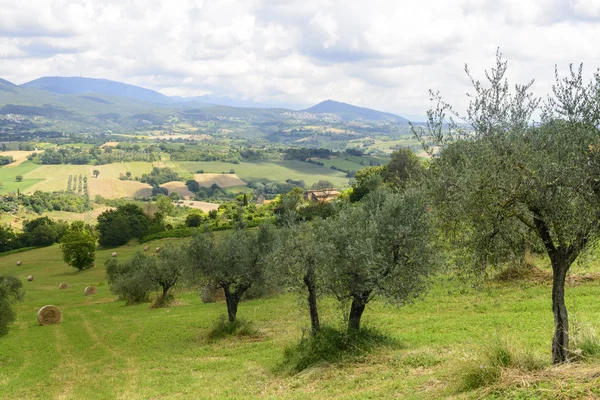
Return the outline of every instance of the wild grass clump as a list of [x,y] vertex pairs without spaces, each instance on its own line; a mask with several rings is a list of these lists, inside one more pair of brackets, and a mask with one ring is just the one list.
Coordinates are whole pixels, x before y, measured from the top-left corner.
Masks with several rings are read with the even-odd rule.
[[316,365],[337,363],[351,360],[369,353],[378,347],[396,345],[394,340],[372,328],[363,328],[359,331],[348,332],[329,327],[322,327],[316,335],[302,338],[300,342],[285,349],[283,361],[278,368],[280,372],[294,374]]
[[596,361],[600,359],[600,338],[595,328],[589,325],[585,325],[576,321],[572,324],[571,345],[571,357],[573,361]]
[[498,340],[487,346],[484,347],[479,358],[475,361],[464,366],[462,370],[460,383],[458,389],[459,392],[468,391],[491,385],[497,382],[500,378],[504,369],[514,369],[529,372],[543,369],[547,364],[539,359],[528,350],[518,350],[503,341]]
[[254,328],[252,323],[243,319],[237,319],[233,322],[228,321],[225,316],[221,315],[219,318],[209,330],[207,334],[207,340],[212,341],[233,336],[243,337],[246,336],[254,336],[259,334],[258,330]]
[[159,295],[156,296],[150,307],[152,309],[160,308],[164,308],[169,306],[174,302],[175,298],[171,293],[167,294],[166,298],[163,298],[163,296]]

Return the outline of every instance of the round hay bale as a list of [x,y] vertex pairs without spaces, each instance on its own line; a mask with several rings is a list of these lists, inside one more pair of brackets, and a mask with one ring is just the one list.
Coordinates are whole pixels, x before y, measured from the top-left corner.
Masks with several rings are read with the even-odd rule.
[[63,282],[59,284],[59,289],[67,289],[69,286],[67,282]]
[[61,310],[57,307],[52,305],[48,305],[41,308],[40,309],[37,314],[37,318],[41,326],[42,325],[48,325],[59,324],[62,320],[62,314]]
[[148,251],[149,250],[149,246],[145,246],[144,249],[144,251]]
[[161,247],[156,247],[156,253],[159,253],[161,251]]
[[94,262],[92,262],[91,266],[93,269],[96,265],[96,263]]
[[16,262],[17,267],[18,266],[21,266],[22,264],[22,263],[20,260]]
[[29,275],[27,278],[28,281],[32,281],[34,280],[34,276],[33,275]]
[[209,286],[204,286],[201,291],[200,295],[202,303],[211,303],[215,302],[214,298],[213,297],[214,288]]
[[112,254],[112,257],[116,257],[117,255],[117,253],[116,252],[112,252],[111,256]]
[[97,288],[94,286],[89,286],[85,288],[84,293],[85,296],[92,295],[96,294],[97,292]]

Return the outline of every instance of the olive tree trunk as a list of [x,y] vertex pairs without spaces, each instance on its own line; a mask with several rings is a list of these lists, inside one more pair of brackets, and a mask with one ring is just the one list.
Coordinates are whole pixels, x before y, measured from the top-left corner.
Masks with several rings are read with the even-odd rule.
[[366,291],[353,295],[353,298],[349,314],[348,325],[348,331],[356,331],[360,330],[360,326],[362,315],[369,300],[369,296],[372,291]]
[[563,363],[569,361],[569,353],[568,349],[569,341],[569,327],[567,310],[564,299],[565,292],[564,288],[565,284],[566,275],[570,266],[568,260],[564,257],[556,256],[552,258],[553,277],[552,290],[552,307],[554,318],[555,329],[552,344],[552,360],[553,364]]
[[232,291],[229,284],[222,284],[226,300],[228,316],[229,323],[234,323],[236,320],[237,312],[239,303],[243,294],[251,285],[238,285],[235,290]]
[[313,269],[311,268],[306,271],[306,273],[303,279],[304,283],[307,288],[308,292],[308,301],[311,324],[311,330],[313,336],[318,332],[320,328],[320,324],[318,311],[317,304],[317,293],[315,273]]

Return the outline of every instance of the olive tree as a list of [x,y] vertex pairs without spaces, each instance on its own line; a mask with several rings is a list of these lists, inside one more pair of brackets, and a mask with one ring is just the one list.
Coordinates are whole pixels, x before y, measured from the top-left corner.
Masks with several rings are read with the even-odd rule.
[[238,230],[231,232],[221,240],[217,242],[211,234],[203,233],[197,233],[193,236],[188,249],[191,270],[189,275],[196,281],[208,281],[223,289],[225,295],[229,322],[234,323],[237,317],[238,305],[244,293],[254,284],[260,283],[264,277],[265,261],[271,249],[273,241],[273,227],[268,224],[262,224],[258,231]]
[[[414,129],[417,136],[440,147],[440,152],[431,165],[432,176],[430,180],[435,207],[451,243],[463,265],[475,267],[480,270],[505,263],[522,253],[524,243],[543,248],[549,257],[553,271],[552,304],[554,319],[554,335],[552,343],[552,363],[568,362],[569,323],[564,297],[565,278],[572,264],[597,238],[600,226],[600,135],[598,129],[600,121],[600,76],[597,72],[589,83],[584,83],[581,70],[571,70],[568,77],[560,79],[557,72],[553,92],[544,103],[529,92],[533,82],[511,88],[505,78],[507,64],[498,52],[495,68],[486,73],[487,83],[476,81],[465,67],[475,89],[465,114],[458,113],[436,93],[431,94],[436,106],[429,111],[428,131]],[[534,115],[541,115],[541,121],[533,123]]]
[[157,259],[153,255],[148,255],[141,251],[137,251],[131,259],[121,262],[114,258],[106,260],[106,275],[111,291],[128,304],[135,304],[144,302],[149,300],[150,293],[158,288],[158,284],[152,280],[147,272],[148,269],[154,269]]
[[11,276],[0,275],[0,337],[4,336],[8,333],[9,325],[15,320],[16,315],[12,307],[13,303],[22,299],[23,295],[22,288],[22,282],[18,279]]
[[348,330],[359,330],[362,316],[366,306],[374,297],[378,296],[397,305],[409,303],[425,291],[430,277],[437,267],[437,253],[434,248],[434,239],[431,217],[427,210],[425,199],[421,192],[411,189],[401,193],[394,194],[384,189],[378,189],[366,196],[358,206],[347,206],[338,215],[327,220],[327,237],[333,247],[328,256],[327,266],[323,270],[326,288],[341,302],[351,301],[348,317]]
[[321,270],[326,263],[328,252],[331,248],[321,221],[311,223],[302,223],[298,225],[289,225],[278,232],[276,243],[268,261],[273,267],[269,271],[276,276],[272,279],[306,293],[311,325],[311,331],[313,335],[319,331],[320,325],[317,298],[322,289]]
[[167,303],[169,290],[177,283],[187,262],[187,254],[184,248],[177,246],[165,246],[156,256],[155,261],[148,264],[145,270],[149,280],[159,286],[162,290],[162,294],[157,303],[162,306]]

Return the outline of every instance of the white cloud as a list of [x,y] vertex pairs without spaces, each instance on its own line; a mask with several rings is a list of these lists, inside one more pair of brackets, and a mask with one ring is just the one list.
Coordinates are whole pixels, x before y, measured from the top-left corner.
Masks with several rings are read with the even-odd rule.
[[523,82],[537,77],[536,90],[541,94],[548,91],[552,83],[554,63],[565,69],[570,62],[584,62],[589,72],[600,65],[600,3],[595,0],[423,0],[419,2],[378,0],[218,0],[30,0],[23,2],[0,0],[2,19],[0,26],[0,77],[19,83],[49,75],[102,77],[147,87],[169,94],[188,95],[211,93],[274,103],[308,105],[329,98],[401,114],[423,114],[428,106],[428,89],[438,89],[451,101],[465,104],[468,81],[461,69],[467,61],[477,77],[483,77],[482,70],[492,65],[496,48],[500,47],[509,62],[511,78]]

